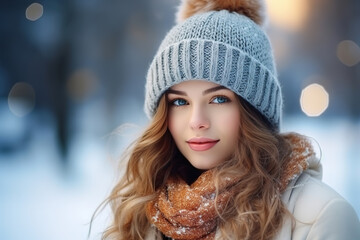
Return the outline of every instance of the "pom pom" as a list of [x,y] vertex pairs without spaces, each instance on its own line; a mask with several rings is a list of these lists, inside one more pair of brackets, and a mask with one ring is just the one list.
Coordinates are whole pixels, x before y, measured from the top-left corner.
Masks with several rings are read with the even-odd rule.
[[198,13],[202,13],[214,10],[227,10],[231,12],[236,12],[243,15],[247,16],[259,25],[263,25],[265,20],[265,7],[264,0],[182,0],[177,13],[177,22],[179,23],[192,16]]

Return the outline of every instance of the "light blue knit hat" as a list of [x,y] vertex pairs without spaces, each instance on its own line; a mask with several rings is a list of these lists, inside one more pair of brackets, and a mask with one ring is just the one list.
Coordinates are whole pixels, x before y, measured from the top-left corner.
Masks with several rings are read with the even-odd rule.
[[281,89],[278,81],[270,43],[266,34],[260,26],[244,15],[226,10],[212,11],[197,14],[174,26],[166,36],[152,62],[148,71],[145,98],[145,112],[151,118],[156,111],[160,99],[164,92],[172,86],[184,81],[195,80],[206,80],[227,87],[255,107],[273,125],[275,129],[279,129],[282,112],[282,98]]

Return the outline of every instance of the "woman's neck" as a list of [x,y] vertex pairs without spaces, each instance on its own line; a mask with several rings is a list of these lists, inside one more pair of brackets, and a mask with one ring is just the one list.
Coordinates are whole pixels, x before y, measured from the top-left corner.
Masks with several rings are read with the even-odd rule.
[[174,170],[176,175],[177,175],[181,178],[188,184],[190,185],[197,180],[200,175],[205,171],[203,170],[201,170],[194,167],[188,162],[188,160],[183,157],[182,159],[178,161],[178,165],[177,167],[176,165]]

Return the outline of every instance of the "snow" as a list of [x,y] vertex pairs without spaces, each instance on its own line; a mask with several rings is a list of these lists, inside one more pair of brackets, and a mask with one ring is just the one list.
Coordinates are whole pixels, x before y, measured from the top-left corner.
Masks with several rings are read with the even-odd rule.
[[[0,239],[15,240],[21,239],[40,240],[87,239],[91,218],[96,209],[108,194],[112,185],[114,176],[111,163],[106,161],[106,155],[102,147],[102,142],[84,138],[74,140],[70,158],[71,162],[68,170],[64,171],[61,165],[53,130],[43,126],[42,128],[38,128],[29,146],[25,146],[14,153],[6,153],[0,154]],[[89,239],[100,239],[100,233],[107,223],[108,210],[106,209],[94,221],[92,233]]]

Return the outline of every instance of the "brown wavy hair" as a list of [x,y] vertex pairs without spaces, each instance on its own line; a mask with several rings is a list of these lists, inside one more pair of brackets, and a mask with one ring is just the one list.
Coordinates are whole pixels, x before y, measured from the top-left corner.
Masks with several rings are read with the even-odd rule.
[[[259,240],[272,239],[280,228],[284,215],[287,211],[280,198],[279,186],[282,167],[287,160],[291,150],[289,143],[267,121],[259,112],[246,102],[239,98],[240,122],[238,145],[232,158],[216,168],[215,182],[217,186],[224,176],[241,176],[241,180],[237,185],[237,192],[224,212],[219,213],[221,219],[218,226],[222,239],[246,239]],[[111,206],[113,213],[113,221],[103,234],[102,239],[137,240],[144,239],[151,225],[145,216],[145,205],[155,197],[155,191],[163,186],[171,174],[176,174],[179,165],[189,163],[183,159],[178,161],[180,154],[167,127],[168,104],[166,94],[160,100],[156,114],[147,128],[143,133],[131,146],[124,160],[128,161],[125,174],[115,186],[106,201]],[[193,168],[194,175],[199,174]],[[161,233],[157,232],[159,238],[161,239]]]

